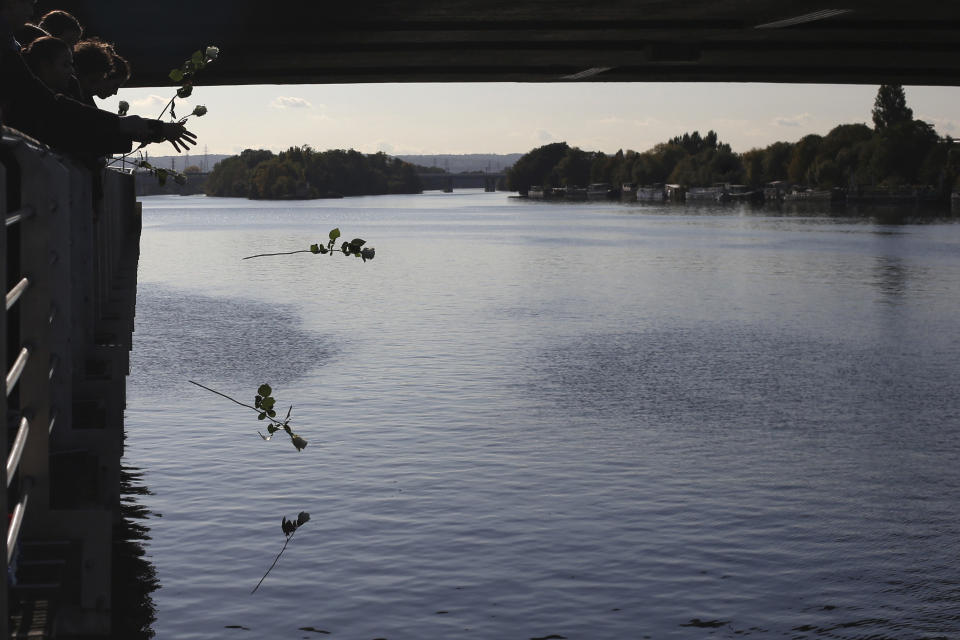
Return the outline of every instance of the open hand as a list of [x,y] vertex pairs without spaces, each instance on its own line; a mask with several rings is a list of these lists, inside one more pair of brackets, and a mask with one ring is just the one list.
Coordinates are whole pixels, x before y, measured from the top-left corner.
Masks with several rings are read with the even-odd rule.
[[196,145],[197,136],[186,129],[184,125],[179,123],[174,122],[172,123],[163,123],[162,134],[164,139],[170,142],[178,152],[189,150],[188,144],[192,145]]

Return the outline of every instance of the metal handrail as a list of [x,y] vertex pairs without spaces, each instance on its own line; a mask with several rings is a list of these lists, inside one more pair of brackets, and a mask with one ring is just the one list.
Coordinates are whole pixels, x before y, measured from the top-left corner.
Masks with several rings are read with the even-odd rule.
[[18,466],[29,435],[30,427],[29,422],[26,417],[22,417],[19,426],[14,442],[11,446],[10,453],[6,461],[7,486],[8,488],[16,472]]
[[5,226],[9,227],[35,215],[35,211],[33,207],[28,205],[7,215],[5,219]]
[[6,395],[9,395],[14,387],[17,383],[26,365],[29,358],[30,352],[27,347],[23,347],[6,376]]
[[16,302],[28,288],[30,284],[28,277],[23,277],[6,295],[6,310],[9,311]]
[[32,487],[32,482],[29,478],[25,478],[23,482],[21,498],[13,510],[8,527],[7,536],[7,565],[12,560],[20,530],[27,507],[29,496],[29,492]]

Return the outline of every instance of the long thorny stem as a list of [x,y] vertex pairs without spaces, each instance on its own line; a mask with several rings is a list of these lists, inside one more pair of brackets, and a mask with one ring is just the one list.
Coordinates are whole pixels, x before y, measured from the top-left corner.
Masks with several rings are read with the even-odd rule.
[[262,419],[268,420],[276,426],[268,427],[268,435],[265,436],[257,430],[258,435],[264,440],[270,440],[275,432],[281,429],[285,431],[298,451],[307,446],[307,441],[292,431],[290,424],[291,420],[292,404],[289,408],[285,417],[282,421],[271,415],[264,407],[258,408],[252,405],[241,402],[230,396],[192,380],[188,380],[190,383],[210,392],[225,398],[243,407],[248,408],[258,413]]
[[286,255],[291,255],[301,253],[313,253],[309,250],[296,250],[298,251],[259,254],[245,257],[241,260],[247,260],[252,258],[273,256]]
[[[241,402],[223,393],[210,388],[191,380],[187,381],[191,383],[206,390],[221,396],[241,406],[246,407],[259,412],[259,410],[252,406]],[[279,423],[280,422],[268,416],[268,418],[275,422]]]
[[251,595],[257,591],[259,587],[268,575],[276,565],[280,557],[287,547],[295,532],[294,530],[286,539],[284,544],[281,550],[277,555],[275,559],[269,568],[251,592]]

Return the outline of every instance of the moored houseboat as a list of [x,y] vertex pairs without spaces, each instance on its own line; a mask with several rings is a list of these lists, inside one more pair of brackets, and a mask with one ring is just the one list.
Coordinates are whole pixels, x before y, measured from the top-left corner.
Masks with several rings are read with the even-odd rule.
[[776,181],[768,182],[763,189],[763,198],[765,202],[772,203],[778,203],[783,201],[791,186],[786,181]]
[[757,203],[762,202],[764,194],[761,190],[752,189],[745,185],[728,185],[718,198],[718,202],[738,202]]
[[692,187],[687,190],[685,198],[687,202],[719,202],[725,191],[724,185],[715,185],[710,187]]
[[603,200],[616,198],[618,194],[616,192],[609,183],[593,183],[587,186],[587,200]]
[[793,190],[785,194],[784,201],[793,202],[838,202],[842,200],[844,195],[843,191],[839,189],[819,189],[801,188],[795,187]]
[[666,184],[664,188],[666,199],[671,202],[685,202],[686,190],[682,185],[676,184]]
[[660,184],[654,185],[646,185],[638,187],[636,193],[636,198],[638,201],[649,202],[661,202],[665,201],[667,197],[664,185]]

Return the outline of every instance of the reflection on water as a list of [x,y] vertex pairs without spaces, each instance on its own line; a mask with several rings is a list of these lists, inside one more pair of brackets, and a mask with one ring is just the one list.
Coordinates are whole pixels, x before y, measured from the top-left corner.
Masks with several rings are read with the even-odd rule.
[[875,279],[878,289],[893,302],[906,292],[909,275],[909,267],[905,265],[901,259],[887,256],[880,256],[876,258]]
[[[960,637],[958,408],[955,388],[960,351],[960,224],[889,225],[822,212],[801,216],[704,208],[699,212],[606,204],[563,207],[506,200],[500,193],[285,203],[283,211],[244,201],[179,198],[145,202],[142,270],[128,410],[128,462],[149,472],[149,505],[165,515],[151,522],[150,554],[163,587],[154,592],[157,636],[193,640],[226,637],[420,640],[438,638],[756,638],[929,640]],[[311,447],[300,454],[257,438],[255,417],[185,383],[190,378],[231,391],[268,381],[293,403]],[[239,261],[237,257],[311,238],[339,224],[377,243],[378,260],[365,265],[330,260]],[[279,517],[304,509],[314,515],[252,601],[249,592],[282,545]]]
[[226,384],[228,389],[254,389],[266,380],[278,386],[286,383],[328,359],[335,353],[334,346],[321,337],[304,330],[294,308],[290,305],[259,303],[255,301],[216,298],[155,286],[141,286],[137,302],[137,319],[149,318],[149,330],[139,330],[134,334],[135,348],[132,353],[131,369],[139,372],[129,380],[131,394],[162,398],[181,389],[189,378],[214,386]]
[[112,599],[112,637],[118,640],[142,640],[155,637],[152,626],[156,618],[156,610],[152,594],[159,586],[155,566],[146,558],[144,544],[150,540],[148,518],[160,516],[141,504],[138,498],[152,494],[143,482],[143,473],[136,468],[122,467],[120,472],[121,490],[121,519],[113,528]]

